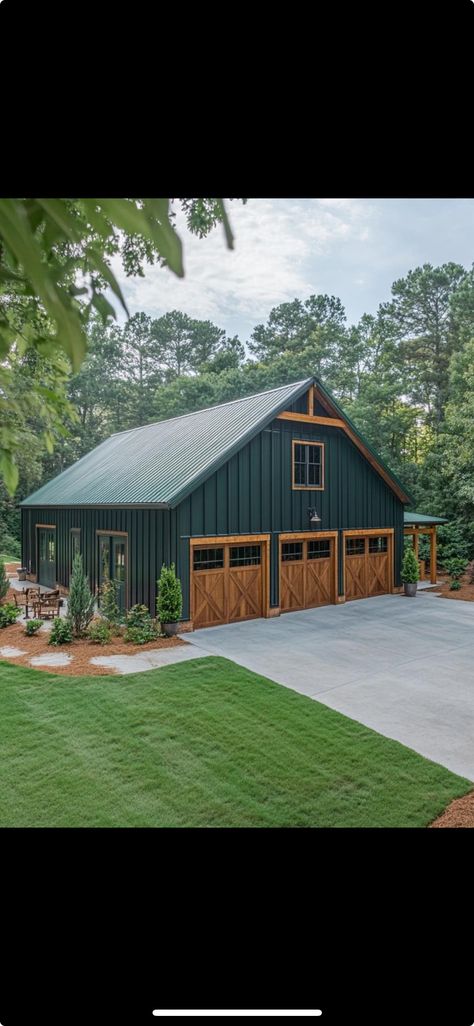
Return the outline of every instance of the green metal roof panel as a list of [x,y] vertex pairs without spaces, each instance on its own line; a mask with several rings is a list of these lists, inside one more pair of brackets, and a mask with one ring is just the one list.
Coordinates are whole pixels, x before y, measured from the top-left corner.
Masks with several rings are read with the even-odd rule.
[[105,505],[176,505],[206,477],[220,466],[291,401],[296,399],[313,383],[313,377],[292,384],[200,411],[115,434],[59,475],[30,495],[20,505],[29,506]]
[[405,525],[430,525],[448,523],[447,519],[445,518],[415,513],[404,512],[404,519]]

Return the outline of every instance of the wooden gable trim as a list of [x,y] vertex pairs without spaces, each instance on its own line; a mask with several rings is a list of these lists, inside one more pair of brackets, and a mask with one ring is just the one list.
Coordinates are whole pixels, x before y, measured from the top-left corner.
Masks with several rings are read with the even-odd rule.
[[[313,411],[315,398],[328,412],[328,417],[312,416],[309,412],[305,414],[285,411],[277,415],[277,419],[319,425],[341,429],[364,456],[373,469],[379,474],[388,486],[398,497],[403,504],[408,501],[406,493],[402,490],[384,469],[355,432],[349,426],[346,421],[332,415],[334,412],[329,403],[316,387],[312,386],[308,391],[308,412],[312,406]],[[310,392],[312,397],[310,400]]]

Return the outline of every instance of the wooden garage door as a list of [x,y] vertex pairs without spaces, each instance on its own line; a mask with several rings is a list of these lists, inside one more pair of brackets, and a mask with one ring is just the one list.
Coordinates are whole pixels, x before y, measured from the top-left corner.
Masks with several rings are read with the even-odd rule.
[[223,544],[215,547],[193,546],[192,555],[192,599],[194,628],[213,626],[263,616],[264,598],[264,544]]
[[329,604],[335,602],[335,545],[334,538],[307,538],[281,541],[280,560],[280,612],[293,611]]
[[391,535],[381,532],[377,534],[357,536],[345,535],[345,592],[346,600],[365,598],[388,593],[391,589]]

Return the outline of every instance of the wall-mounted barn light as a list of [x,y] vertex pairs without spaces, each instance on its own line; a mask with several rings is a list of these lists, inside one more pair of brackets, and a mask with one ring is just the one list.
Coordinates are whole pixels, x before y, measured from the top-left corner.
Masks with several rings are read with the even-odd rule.
[[319,516],[315,507],[311,507],[307,509],[311,526],[321,522],[321,518]]

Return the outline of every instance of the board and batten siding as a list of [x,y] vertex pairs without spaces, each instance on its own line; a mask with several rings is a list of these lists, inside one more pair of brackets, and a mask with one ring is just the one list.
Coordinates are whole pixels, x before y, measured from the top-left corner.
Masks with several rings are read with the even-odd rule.
[[[189,537],[262,533],[272,534],[270,600],[272,606],[279,605],[278,554],[278,534],[310,530],[308,507],[315,506],[321,519],[320,531],[371,528],[394,528],[394,584],[399,587],[403,541],[403,504],[340,428],[277,420],[244,447],[172,512],[177,521],[176,531],[180,539],[179,562],[185,595],[189,595]],[[325,490],[292,490],[292,440],[323,442],[325,447]],[[338,575],[339,594],[343,594],[343,548],[340,534]]]
[[[278,555],[279,534],[309,530],[308,506],[317,506],[321,531],[369,528],[394,528],[394,585],[399,586],[403,541],[403,504],[342,430],[326,426],[275,419],[270,426],[262,431],[173,510],[24,507],[22,511],[23,564],[37,574],[35,523],[50,524],[57,527],[57,582],[65,587],[69,587],[70,565],[70,534],[72,527],[81,529],[81,551],[93,590],[98,582],[98,557],[97,530],[122,531],[128,533],[127,605],[143,602],[154,612],[156,595],[156,581],[163,563],[174,562],[183,587],[183,619],[189,618],[190,564],[189,538],[222,535],[271,533],[270,605],[277,608],[279,602]],[[293,440],[324,442],[325,490],[292,490],[292,444]],[[343,548],[340,534],[339,555],[339,594],[343,593]]]

